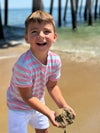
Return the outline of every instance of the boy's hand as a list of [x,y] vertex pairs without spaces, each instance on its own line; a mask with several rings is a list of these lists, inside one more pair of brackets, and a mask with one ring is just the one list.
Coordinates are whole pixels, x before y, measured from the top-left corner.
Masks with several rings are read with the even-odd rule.
[[59,127],[59,125],[55,120],[55,112],[54,111],[50,111],[49,116],[48,117],[51,122],[54,126]]
[[55,116],[55,112],[54,111],[50,111],[50,113],[49,118],[53,125],[59,128],[65,128],[67,126],[65,125],[58,125],[60,124],[56,122]]
[[60,126],[65,126],[66,127],[68,125],[73,123],[75,118],[75,116],[72,111],[67,108],[60,108],[62,109],[57,109],[56,112],[56,116],[55,121],[56,119],[57,123],[59,123]]

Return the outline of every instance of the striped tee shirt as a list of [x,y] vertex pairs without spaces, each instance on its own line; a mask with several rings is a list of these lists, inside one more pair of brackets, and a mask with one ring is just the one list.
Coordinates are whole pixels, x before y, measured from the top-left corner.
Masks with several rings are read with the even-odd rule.
[[47,61],[47,65],[43,65],[32,53],[30,49],[23,54],[20,57],[14,65],[12,69],[12,76],[11,80],[10,85],[7,91],[7,104],[8,108],[15,110],[17,110],[21,111],[21,110],[25,111],[29,111],[33,110],[32,108],[25,103],[20,95],[19,90],[18,92],[18,87],[22,88],[22,89],[26,87],[31,87],[32,89],[32,93],[33,97],[37,97],[40,101],[44,103],[45,90],[46,84],[48,81],[49,80],[55,81],[59,79],[60,77],[60,73],[61,61],[59,56],[49,51],[48,54]]

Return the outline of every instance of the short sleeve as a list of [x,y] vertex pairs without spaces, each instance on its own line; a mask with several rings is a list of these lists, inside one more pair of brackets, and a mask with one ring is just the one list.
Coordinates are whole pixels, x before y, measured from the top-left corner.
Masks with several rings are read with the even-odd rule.
[[61,74],[61,60],[59,56],[58,56],[56,60],[55,59],[52,67],[51,66],[52,70],[52,73],[50,77],[49,76],[49,80],[54,81],[56,81],[60,78]]
[[12,78],[14,78],[12,80],[14,83],[16,87],[23,87],[21,88],[27,87],[31,87],[32,85],[32,80],[30,71],[26,66],[25,68],[24,64],[15,64],[13,68],[13,74]]

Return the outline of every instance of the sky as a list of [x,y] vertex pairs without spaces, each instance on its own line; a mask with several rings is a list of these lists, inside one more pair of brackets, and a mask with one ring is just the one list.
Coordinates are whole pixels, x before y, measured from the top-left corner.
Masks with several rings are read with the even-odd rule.
[[[32,0],[8,0],[8,7],[11,8],[31,8],[32,6]],[[52,0],[44,0],[44,6],[46,7],[50,7],[50,1]],[[4,6],[4,1],[6,0],[0,0],[1,7],[3,10]],[[58,0],[54,0],[54,7],[57,7],[58,5]],[[66,0],[62,0],[62,7],[64,7],[66,2]],[[69,0],[69,4],[70,2],[70,0]],[[81,0],[78,1],[81,2]],[[86,1],[84,0],[83,0],[84,2]]]

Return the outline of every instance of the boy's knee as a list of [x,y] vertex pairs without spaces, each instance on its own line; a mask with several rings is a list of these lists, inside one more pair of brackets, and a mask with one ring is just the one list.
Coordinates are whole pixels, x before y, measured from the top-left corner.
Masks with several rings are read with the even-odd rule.
[[48,128],[46,129],[35,129],[36,133],[48,133]]

